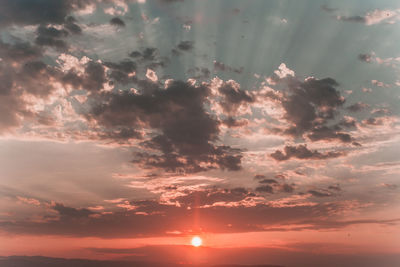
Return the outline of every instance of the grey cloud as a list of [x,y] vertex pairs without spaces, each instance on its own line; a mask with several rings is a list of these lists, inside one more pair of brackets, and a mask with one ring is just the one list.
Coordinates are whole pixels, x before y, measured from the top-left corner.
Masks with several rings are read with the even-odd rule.
[[358,57],[358,59],[364,62],[370,63],[372,59],[372,55],[370,54],[359,54]]
[[376,118],[370,117],[372,118],[369,118],[365,120],[363,120],[363,123],[366,125],[376,126],[383,125],[383,121],[382,118]]
[[351,22],[362,23],[366,23],[366,18],[362,16],[358,16],[359,15],[355,16],[338,16],[337,19],[342,21]]
[[[92,213],[86,209],[79,209],[58,204],[55,208],[59,214],[58,218],[42,222],[18,220],[0,221],[0,229],[11,233],[45,235],[78,236],[111,238],[128,237],[165,236],[167,231],[180,231],[183,235],[206,228],[208,233],[229,233],[277,230],[276,225],[279,224],[279,230],[284,231],[286,226],[290,226],[291,231],[309,229],[336,229],[356,224],[372,224],[392,225],[398,223],[398,219],[386,220],[371,220],[337,221],[337,215],[342,212],[344,206],[332,203],[320,204],[309,206],[281,207],[272,207],[266,204],[261,204],[254,206],[236,206],[230,207],[218,206],[187,209],[186,205],[180,207],[173,205],[161,204],[155,201],[131,201],[130,203],[136,209],[128,211],[117,210],[109,214]],[[228,192],[230,195],[229,200],[236,199],[242,199],[245,194],[240,189],[238,193]],[[193,222],[199,213],[203,217],[194,228]],[[319,197],[328,195],[314,190],[316,192],[308,192]],[[193,194],[193,199],[181,200],[185,203],[192,203],[197,200]],[[224,196],[214,195],[214,201],[225,200]],[[200,202],[209,195],[200,195]],[[298,225],[297,229],[292,227]]]
[[350,134],[343,132],[338,131],[334,128],[332,128],[325,126],[321,126],[323,127],[317,127],[312,130],[307,136],[310,140],[314,141],[325,140],[338,140],[344,143],[349,143],[353,141],[353,139]]
[[121,19],[117,17],[115,17],[111,19],[110,22],[111,25],[119,27],[124,27],[126,26],[124,21]]
[[[280,100],[285,111],[285,119],[293,125],[282,132],[295,137],[308,137],[311,141],[326,140],[338,140],[347,143],[353,140],[350,134],[341,131],[340,125],[332,126],[327,126],[328,122],[334,120],[337,114],[337,110],[343,105],[345,101],[336,88],[338,84],[334,79],[330,78],[320,79],[308,78],[303,82],[297,80],[291,77],[278,80],[287,84],[289,92]],[[265,97],[270,98],[267,94]]]
[[181,41],[177,46],[178,49],[184,51],[188,51],[193,49],[193,42],[191,41]]
[[37,34],[35,41],[36,44],[42,46],[49,46],[54,47],[60,49],[65,49],[67,46],[66,42],[62,39],[64,38],[68,35],[67,31],[63,29],[59,30],[53,27],[46,27],[42,25],[38,27]]
[[[94,104],[91,114],[87,114],[89,119],[93,119],[109,131],[113,129],[122,127],[136,131],[146,127],[160,132],[153,137],[141,143],[144,148],[160,151],[162,153],[150,153],[146,151],[135,154],[134,162],[140,164],[144,167],[155,167],[162,168],[168,171],[189,172],[196,172],[209,169],[218,168],[233,170],[240,170],[241,157],[240,150],[225,146],[212,144],[217,140],[219,132],[219,122],[208,114],[204,109],[204,105],[210,92],[208,87],[203,86],[195,87],[187,83],[174,80],[166,89],[160,88],[153,84],[151,90],[144,90],[142,94],[127,92],[119,94],[109,93],[103,94],[101,104]],[[144,85],[138,83],[139,87]]]
[[72,16],[68,16],[65,21],[64,25],[65,29],[67,29],[70,33],[75,34],[81,34],[82,32],[82,30],[80,26],[76,23],[78,21]]
[[336,12],[338,10],[337,8],[333,8],[329,6],[326,4],[325,4],[321,6],[321,9],[325,11],[325,12],[332,13]]
[[256,187],[256,189],[254,189],[258,192],[267,193],[273,193],[273,187],[269,185],[264,185]]
[[217,71],[227,71],[237,73],[239,74],[243,72],[243,67],[239,68],[235,68],[227,65],[223,63],[218,61],[214,61],[214,69]]
[[309,193],[315,197],[329,197],[333,195],[329,192],[326,192],[313,190],[309,190],[308,193]]
[[78,218],[82,218],[86,217],[86,219],[89,215],[96,214],[91,211],[85,208],[79,209],[74,208],[65,206],[63,205],[64,204],[56,203],[53,208],[54,210],[58,212],[60,216],[70,219]]
[[259,183],[264,184],[277,184],[278,182],[276,180],[272,179],[263,179],[259,181]]
[[357,112],[361,111],[370,107],[368,104],[362,102],[358,102],[356,103],[351,105],[346,108],[348,110],[352,112]]
[[10,60],[16,62],[18,62],[28,60],[32,60],[38,58],[42,56],[42,52],[40,48],[32,45],[31,44],[27,42],[5,43],[2,41],[0,41],[0,57],[4,60]]
[[205,79],[209,78],[211,73],[209,69],[204,67],[196,67],[188,69],[187,73],[193,76],[190,78],[199,79]]
[[244,105],[252,103],[255,101],[255,98],[248,92],[239,88],[238,85],[229,81],[227,82],[223,82],[219,88],[218,89],[219,92],[223,97],[219,104],[222,108],[227,114],[234,115],[237,111],[241,105]]
[[25,0],[5,0],[0,2],[0,26],[17,25],[30,25],[47,24],[51,23],[56,24],[62,24],[65,22],[65,18],[74,10],[83,9],[94,1],[88,0],[61,0],[57,1],[49,0],[39,0],[35,1]]
[[321,153],[315,150],[313,151],[308,149],[306,145],[299,145],[297,146],[286,146],[285,145],[283,153],[281,150],[277,150],[273,153],[270,156],[276,160],[279,161],[283,161],[291,159],[289,158],[306,159],[315,159],[317,160],[333,158],[339,157],[344,155],[344,153],[342,152],[334,152],[332,151],[324,153]]
[[294,188],[295,190],[294,186],[286,183],[285,183],[281,185],[281,191],[288,193],[290,193],[294,192]]

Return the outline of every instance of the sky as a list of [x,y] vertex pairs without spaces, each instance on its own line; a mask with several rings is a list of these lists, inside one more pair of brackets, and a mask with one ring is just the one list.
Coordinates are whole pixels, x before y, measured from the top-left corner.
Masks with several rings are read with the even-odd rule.
[[[284,0],[2,0],[0,7],[0,256],[35,255],[69,258],[153,260],[156,256],[170,262],[197,263],[283,264],[289,266],[383,266],[392,267],[400,263],[400,141],[400,3],[395,0],[352,0],[348,1]],[[204,245],[197,249],[190,246],[192,236],[201,236]]]

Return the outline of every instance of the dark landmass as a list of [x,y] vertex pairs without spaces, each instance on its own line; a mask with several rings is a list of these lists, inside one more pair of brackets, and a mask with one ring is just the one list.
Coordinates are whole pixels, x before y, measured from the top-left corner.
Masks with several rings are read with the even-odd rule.
[[[54,258],[39,256],[11,256],[7,257],[0,257],[0,266],[3,267],[203,267],[207,267],[204,265],[178,264],[172,263],[150,262],[126,261],[93,260],[81,259],[74,259]],[[227,264],[225,265],[209,265],[209,267],[282,267],[284,266],[272,265],[231,265]]]

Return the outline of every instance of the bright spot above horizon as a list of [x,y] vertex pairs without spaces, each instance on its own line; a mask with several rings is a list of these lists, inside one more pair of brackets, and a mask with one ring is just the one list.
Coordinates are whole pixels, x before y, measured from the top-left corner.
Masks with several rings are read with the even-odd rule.
[[198,247],[202,245],[202,239],[200,237],[196,236],[192,238],[191,243],[194,247]]

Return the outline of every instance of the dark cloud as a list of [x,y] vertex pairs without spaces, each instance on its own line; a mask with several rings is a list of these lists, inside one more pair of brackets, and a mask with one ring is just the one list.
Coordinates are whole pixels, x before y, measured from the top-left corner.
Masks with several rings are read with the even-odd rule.
[[65,49],[67,46],[66,42],[62,39],[68,36],[68,31],[67,31],[63,29],[59,30],[54,27],[50,26],[45,26],[41,25],[40,27],[39,25],[37,32],[37,36],[35,40],[35,43],[40,46],[49,46],[54,47],[60,49]]
[[338,140],[344,143],[349,143],[353,141],[353,139],[350,134],[338,131],[337,131],[335,127],[333,128],[325,126],[320,126],[322,127],[317,127],[312,130],[307,136],[311,141],[330,140]]
[[344,104],[344,98],[340,96],[339,92],[335,87],[339,85],[335,80],[328,78],[319,80],[314,78],[309,78],[303,82],[291,82],[289,85],[289,89],[291,93],[282,103],[286,113],[285,116],[287,120],[294,124],[294,126],[286,130],[286,133],[296,136],[300,136],[304,133],[317,128],[324,124],[328,120],[334,118],[336,109]]
[[56,212],[57,211],[60,216],[68,219],[81,218],[86,218],[95,213],[89,210],[84,208],[82,209],[78,209],[70,207],[67,207],[62,204],[58,203],[56,203],[53,208]]
[[97,92],[103,89],[104,85],[108,80],[106,76],[104,65],[101,63],[93,61],[90,61],[86,64],[84,72],[82,76],[78,76],[77,74],[72,71],[67,74],[62,78],[64,82],[73,85],[78,86],[82,89],[84,89],[90,92]]
[[375,109],[371,111],[371,114],[376,116],[380,116],[389,115],[391,114],[390,110],[385,108],[378,108],[380,109]]
[[52,91],[53,87],[46,84],[46,80],[54,75],[54,71],[50,68],[46,68],[38,59],[42,57],[42,50],[36,46],[31,45],[30,43],[17,41],[14,43],[6,43],[0,41],[0,71],[0,132],[5,132],[18,127],[23,119],[32,119],[34,115],[32,111],[28,108],[28,104],[24,95],[25,92],[35,95],[46,96]]
[[363,123],[366,125],[374,126],[378,126],[383,125],[384,121],[382,118],[383,117],[377,118],[372,117],[370,118],[369,118],[365,120],[363,120]]
[[80,26],[76,23],[77,21],[74,17],[70,16],[66,18],[64,25],[65,29],[67,29],[70,33],[75,34],[81,34],[82,32],[82,30]]
[[0,2],[0,26],[6,26],[14,24],[17,25],[60,24],[64,23],[66,18],[72,11],[82,9],[94,1],[88,0],[61,0],[57,1],[49,0],[37,0],[33,1],[27,0],[5,0]]
[[226,119],[224,119],[222,120],[222,124],[226,125],[228,128],[241,127],[248,125],[248,123],[249,123],[247,119],[236,119],[230,116]]
[[359,54],[358,57],[358,59],[364,62],[366,62],[370,63],[372,59],[372,55],[370,54]]
[[273,153],[270,156],[276,160],[279,161],[283,161],[291,159],[289,158],[306,159],[315,159],[317,160],[333,158],[339,157],[344,155],[344,152],[334,152],[332,151],[324,153],[319,152],[316,150],[313,151],[308,149],[306,145],[299,145],[297,146],[286,146],[285,145],[283,153],[281,150],[277,150]]
[[341,191],[341,187],[338,185],[332,185],[328,187],[329,190],[340,191]]
[[234,115],[238,110],[240,106],[249,104],[254,102],[255,100],[254,96],[247,91],[240,89],[239,84],[232,81],[228,81],[222,83],[218,90],[222,98],[219,103],[222,108],[226,113],[230,115]]
[[325,12],[332,13],[336,12],[336,11],[339,9],[330,7],[326,4],[323,4],[321,7],[321,9],[325,11]]
[[312,141],[326,140],[331,141],[337,140],[341,142],[348,143],[353,141],[351,135],[343,130],[341,123],[332,124],[339,114],[339,110],[343,105],[345,100],[337,89],[338,83],[332,78],[317,79],[312,77],[307,78],[304,82],[297,79],[289,75],[282,78],[275,73],[271,78],[271,82],[284,86],[286,90],[280,94],[276,91],[272,90],[258,95],[259,98],[265,98],[281,104],[285,112],[284,117],[291,126],[285,129],[271,129],[272,132],[285,134],[297,138],[307,138]]
[[109,77],[114,83],[127,84],[133,82],[134,80],[133,76],[130,75],[135,72],[137,68],[137,64],[134,62],[130,60],[124,60],[118,63],[108,62],[103,63],[105,66],[111,69],[111,74],[110,72]]
[[329,192],[322,191],[310,190],[309,190],[308,193],[309,193],[315,197],[329,197],[333,195]]
[[135,50],[130,53],[129,54],[130,57],[135,59],[140,67],[142,68],[145,72],[147,68],[151,68],[152,69],[160,67],[164,67],[165,65],[169,60],[169,59],[164,57],[160,57],[157,49],[153,47],[147,47],[139,51]]
[[2,41],[0,41],[0,57],[4,60],[8,61],[9,60],[13,62],[19,62],[27,60],[32,60],[38,58],[42,56],[42,52],[40,48],[37,47],[32,45],[28,42],[23,42],[9,43],[5,43]]
[[355,119],[350,117],[346,117],[342,119],[338,124],[339,127],[353,128],[357,127],[357,126],[356,122],[357,123]]
[[129,56],[133,58],[137,58],[142,56],[142,53],[138,51],[134,51],[130,53]]
[[199,79],[208,79],[210,76],[211,72],[208,68],[202,67],[196,67],[188,69],[187,73],[193,77],[190,78]]
[[346,108],[348,110],[352,112],[358,112],[366,109],[370,107],[368,104],[362,102],[358,102],[356,103],[351,105]]
[[293,193],[295,188],[294,189],[294,184],[281,183],[276,180],[277,179],[282,179],[282,180],[286,178],[286,176],[281,174],[274,175],[276,179],[266,178],[266,176],[264,175],[255,175],[254,179],[257,180],[260,185],[254,189],[258,192],[264,192],[271,193],[276,192]]
[[259,181],[259,183],[264,184],[277,184],[278,182],[276,180],[272,179],[263,179]]
[[[156,48],[152,48],[148,47],[150,48],[145,48],[141,54],[143,59],[146,60],[154,60],[157,52],[157,49]],[[132,53],[134,53],[133,51]]]
[[[241,157],[240,150],[225,146],[212,144],[218,139],[219,129],[219,122],[205,111],[204,106],[210,93],[209,87],[203,86],[196,87],[184,82],[174,81],[166,89],[159,87],[153,83],[151,90],[144,88],[142,95],[131,92],[125,92],[120,94],[108,93],[103,95],[102,104],[95,104],[88,118],[94,120],[109,131],[113,129],[122,127],[136,131],[146,128],[153,129],[157,134],[143,142],[142,146],[147,150],[135,154],[134,162],[140,164],[144,167],[153,167],[162,168],[168,171],[189,172],[196,172],[209,169],[218,168],[230,170],[240,170]],[[162,154],[149,152],[152,150],[158,151]],[[144,83],[136,83],[141,87]]]
[[364,16],[360,16],[356,15],[358,16],[338,16],[337,19],[342,21],[351,22],[362,23],[366,23],[366,18]]
[[265,193],[273,193],[273,187],[269,185],[264,185],[256,187],[256,189],[254,189],[258,192]]
[[223,63],[218,61],[214,61],[214,69],[217,71],[227,71],[237,73],[239,74],[243,72],[243,67],[239,68],[234,68]]
[[193,49],[193,42],[191,41],[181,41],[177,46],[178,49],[184,51],[188,51]]
[[126,26],[124,21],[121,19],[117,17],[115,17],[111,19],[110,22],[111,25],[119,27],[124,27]]
[[281,191],[285,192],[286,193],[290,193],[294,192],[294,188],[295,189],[293,185],[287,184],[285,183],[281,185]]
[[267,177],[264,175],[258,174],[254,176],[255,181],[256,180],[264,179]]

